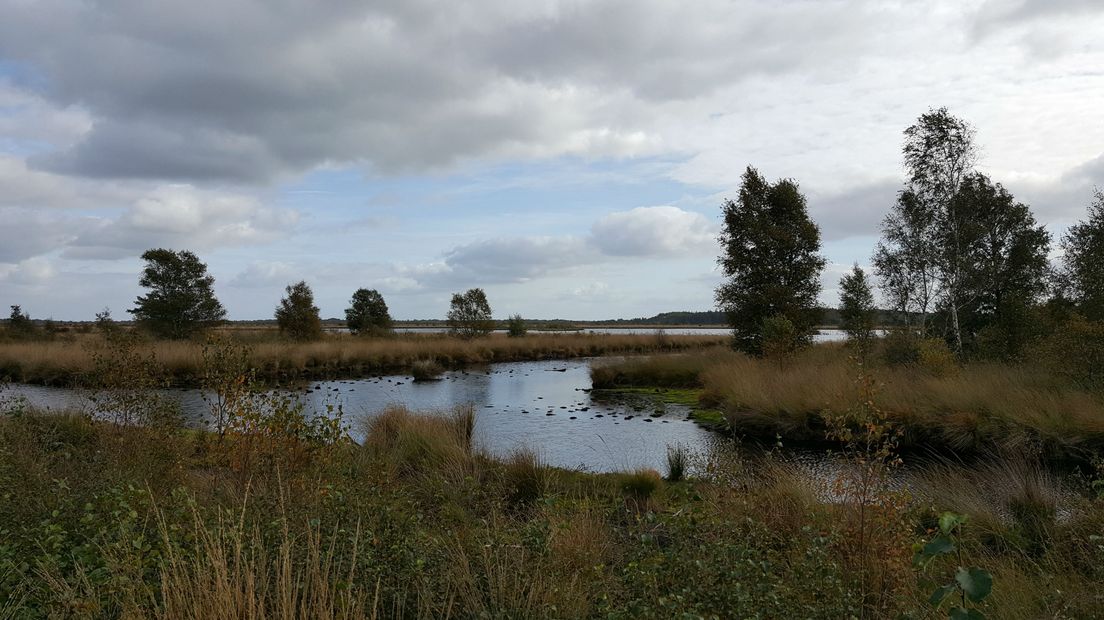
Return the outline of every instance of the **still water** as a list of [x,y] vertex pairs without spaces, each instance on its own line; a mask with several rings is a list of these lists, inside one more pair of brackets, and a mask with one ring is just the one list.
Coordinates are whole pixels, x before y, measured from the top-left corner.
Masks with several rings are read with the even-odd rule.
[[[409,375],[379,376],[362,379],[313,382],[295,390],[309,411],[322,411],[327,404],[341,405],[356,437],[362,426],[358,421],[377,415],[390,405],[403,405],[414,411],[447,411],[459,405],[472,405],[477,415],[475,434],[479,447],[501,456],[522,447],[533,448],[551,465],[595,471],[627,470],[642,467],[664,470],[667,445],[681,445],[693,450],[703,450],[716,436],[687,419],[688,407],[667,405],[648,399],[606,400],[590,394],[590,360],[507,363],[447,372],[437,381],[415,383]],[[11,386],[8,396],[24,396],[32,407],[55,410],[80,409],[87,406],[87,397],[78,390],[24,385]],[[208,408],[199,390],[167,390],[178,401],[191,425],[202,426],[208,423]]]

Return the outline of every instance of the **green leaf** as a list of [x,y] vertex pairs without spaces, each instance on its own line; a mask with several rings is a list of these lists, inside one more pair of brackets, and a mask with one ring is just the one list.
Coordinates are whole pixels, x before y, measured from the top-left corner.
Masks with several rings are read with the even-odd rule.
[[944,534],[948,534],[956,527],[966,522],[966,517],[952,512],[943,512],[939,519],[939,525],[940,529]]
[[985,620],[985,616],[979,611],[975,609],[968,609],[957,607],[950,610],[949,619],[952,620]]
[[949,537],[942,535],[938,535],[922,547],[920,555],[926,557],[931,557],[952,552],[954,549],[954,543]]
[[956,574],[956,580],[961,588],[972,601],[979,602],[983,600],[990,594],[992,587],[992,577],[990,573],[981,569],[975,567],[967,568],[960,567]]
[[952,593],[956,589],[956,585],[953,582],[952,584],[948,584],[936,589],[929,598],[929,603],[934,606],[938,607],[948,595]]

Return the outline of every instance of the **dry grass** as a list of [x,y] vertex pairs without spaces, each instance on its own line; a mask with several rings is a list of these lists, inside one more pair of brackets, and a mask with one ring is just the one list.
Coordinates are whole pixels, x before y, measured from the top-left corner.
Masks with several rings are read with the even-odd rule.
[[[912,448],[941,447],[963,451],[990,449],[1015,450],[1040,443],[1045,449],[1073,455],[1090,453],[1104,446],[1104,401],[1101,396],[1084,390],[1040,368],[986,363],[968,364],[949,376],[935,376],[912,367],[877,367],[869,369],[876,383],[876,405],[887,413],[891,422],[904,430],[903,445]],[[860,386],[856,383],[857,369],[842,346],[820,345],[802,353],[786,367],[734,353],[710,353],[700,378],[705,390],[704,400],[723,406],[730,424],[744,433],[773,437],[776,432],[792,439],[818,441],[824,438],[824,414],[848,412],[860,396]]]
[[[266,340],[250,343],[250,362],[263,378],[333,376],[379,373],[409,369],[417,360],[430,360],[444,367],[455,367],[467,364],[584,357],[618,354],[685,351],[718,344],[726,339],[722,336],[676,336],[585,334],[543,334],[514,339],[498,333],[482,339],[464,340],[442,335],[403,334],[386,338],[365,338],[341,334],[331,334],[316,342],[302,343]],[[99,335],[87,334],[54,341],[0,343],[0,375],[22,382],[58,384],[72,383],[93,368],[92,351],[104,343]],[[161,366],[180,384],[194,383],[202,366],[202,343],[187,341],[153,341],[139,345],[139,353],[153,353]]]

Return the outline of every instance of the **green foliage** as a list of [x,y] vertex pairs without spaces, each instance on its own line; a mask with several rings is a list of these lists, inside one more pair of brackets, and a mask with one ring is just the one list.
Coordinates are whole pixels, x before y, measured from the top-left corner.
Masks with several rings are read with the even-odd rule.
[[392,320],[387,305],[381,294],[377,290],[361,288],[354,292],[350,302],[350,306],[345,312],[347,327],[353,334],[368,335],[376,335],[390,332],[392,327]]
[[133,334],[118,332],[99,345],[90,345],[89,354],[92,360],[92,369],[85,380],[87,385],[94,386],[88,389],[88,399],[92,405],[92,413],[96,418],[109,420],[120,426],[139,425],[156,428],[172,428],[180,425],[182,418],[179,403],[163,391],[169,384],[163,368],[153,353],[142,349]]
[[953,580],[935,588],[929,599],[929,603],[938,608],[948,599],[953,600],[954,594],[958,594],[958,604],[949,610],[949,619],[984,619],[982,612],[972,605],[983,602],[990,595],[993,585],[993,577],[989,572],[977,567],[963,567],[963,559],[961,534],[968,517],[950,512],[945,512],[940,516],[938,529],[935,535],[925,543],[916,545],[914,564],[927,571],[936,563],[938,558],[954,556],[957,566],[953,575]]
[[110,309],[106,307],[101,311],[96,313],[94,321],[97,330],[104,336],[110,338],[116,335],[120,328],[114,319],[112,318]]
[[35,331],[35,327],[28,314],[23,311],[20,305],[12,305],[10,308],[10,313],[8,321],[8,330],[13,336],[20,337],[32,336]]
[[147,262],[139,281],[140,286],[150,289],[148,293],[137,298],[133,309],[127,311],[134,316],[138,324],[159,337],[174,339],[187,338],[198,331],[217,325],[225,319],[226,311],[215,296],[213,290],[214,278],[207,273],[207,267],[191,251],[176,251],[158,248],[145,251],[140,258]]
[[1094,194],[1094,199],[1088,208],[1087,218],[1070,227],[1061,240],[1061,246],[1064,251],[1063,283],[1066,289],[1064,293],[1075,303],[1079,312],[1089,320],[1100,321],[1104,320],[1104,191],[1097,189]]
[[1035,352],[1035,356],[1054,372],[1064,376],[1086,389],[1098,391],[1104,390],[1104,321],[1089,321],[1077,314],[1060,324],[1040,342]]
[[864,355],[874,338],[874,330],[877,313],[873,295],[865,273],[856,263],[850,273],[845,275],[840,281],[840,300],[839,311],[841,319],[841,326],[848,334],[849,343]]
[[775,360],[780,364],[784,364],[793,357],[803,343],[803,338],[794,325],[786,316],[776,315],[767,318],[763,321],[760,338],[762,354],[766,358]]
[[680,482],[684,477],[688,468],[689,454],[685,446],[681,445],[668,446],[666,454],[667,468],[666,480],[670,482]]
[[207,404],[218,435],[223,436],[232,420],[241,417],[244,410],[250,406],[255,382],[255,373],[250,364],[251,352],[249,348],[228,338],[217,336],[210,336],[202,348],[202,396]]
[[318,340],[322,334],[321,320],[319,314],[319,308],[314,305],[313,292],[304,280],[285,287],[286,295],[281,300],[275,311],[275,316],[280,332],[293,340],[302,341]]
[[457,293],[452,296],[447,317],[451,333],[467,339],[488,335],[493,331],[494,327],[492,312],[484,291],[480,288],[474,288],[462,293]]
[[937,338],[926,338],[919,341],[917,351],[917,364],[920,369],[929,374],[936,377],[947,377],[958,371],[958,362],[954,354],[948,346],[945,340]]
[[919,359],[919,348],[920,338],[916,331],[906,328],[896,328],[888,331],[886,335],[880,340],[882,356],[885,363],[892,366],[901,366],[915,364]]
[[811,334],[820,316],[816,303],[820,288],[820,273],[826,262],[820,254],[820,231],[808,216],[805,198],[794,181],[786,179],[770,184],[754,168],[748,167],[743,176],[738,201],[727,200],[722,206],[724,223],[720,239],[722,253],[718,260],[725,279],[715,292],[716,304],[726,312],[734,333],[734,346],[743,352],[763,354],[763,324],[767,319],[779,315],[786,318],[794,327],[798,344],[803,345],[811,341]]
[[527,331],[526,323],[520,314],[515,314],[510,316],[507,322],[507,335],[510,337],[522,337],[526,335]]
[[1049,274],[1048,257],[1050,236],[1043,226],[1037,224],[1029,208],[1016,200],[999,183],[994,184],[982,173],[966,175],[949,205],[949,216],[940,222],[938,242],[944,253],[954,256],[954,263],[948,258],[946,269],[955,271],[954,289],[948,288],[943,306],[953,305],[957,308],[963,349],[966,353],[979,352],[979,344],[973,335],[989,330],[988,353],[1007,359],[1018,357],[1033,335],[1036,321],[1029,310],[1047,289]]

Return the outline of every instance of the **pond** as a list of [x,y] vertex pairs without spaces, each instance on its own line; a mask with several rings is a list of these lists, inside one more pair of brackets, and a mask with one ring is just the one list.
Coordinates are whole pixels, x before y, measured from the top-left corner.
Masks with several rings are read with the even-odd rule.
[[[532,448],[548,465],[597,472],[624,471],[647,467],[664,473],[668,446],[682,446],[693,454],[734,454],[732,443],[690,420],[688,406],[664,403],[645,394],[626,397],[591,391],[589,372],[594,359],[505,363],[445,372],[438,381],[414,382],[410,375],[376,376],[362,379],[311,382],[293,390],[309,411],[323,411],[327,405],[341,405],[356,439],[364,429],[360,421],[377,415],[391,405],[402,405],[414,411],[448,411],[457,406],[472,406],[476,413],[475,440],[478,447],[500,457],[520,448]],[[801,449],[788,446],[780,451],[746,442],[734,448],[748,464],[784,461],[824,501],[838,500],[838,481],[852,467],[845,459],[824,449]],[[88,406],[87,395],[78,390],[17,384],[7,387],[2,397],[22,396],[34,407],[53,411],[79,410]],[[178,389],[165,392],[179,402],[190,425],[200,427],[208,424],[208,407],[199,389]],[[891,487],[915,487],[915,476],[927,469],[923,463],[914,461],[892,475]],[[963,464],[964,471],[973,471],[975,466]]]
[[[322,411],[327,404],[341,405],[355,435],[360,431],[359,419],[376,415],[391,405],[402,405],[414,411],[446,411],[460,405],[471,405],[476,413],[475,435],[478,446],[500,457],[522,447],[533,448],[550,465],[594,471],[616,471],[647,467],[664,470],[667,445],[681,445],[693,450],[705,447],[715,435],[688,419],[688,407],[638,400],[606,400],[591,396],[589,372],[591,360],[585,360],[506,363],[446,372],[437,381],[414,382],[409,375],[379,376],[362,379],[312,382],[295,391],[310,411]],[[24,397],[32,407],[59,411],[85,408],[87,397],[78,390],[14,384],[7,395]],[[166,390],[179,403],[190,425],[205,426],[209,410],[199,390]]]

